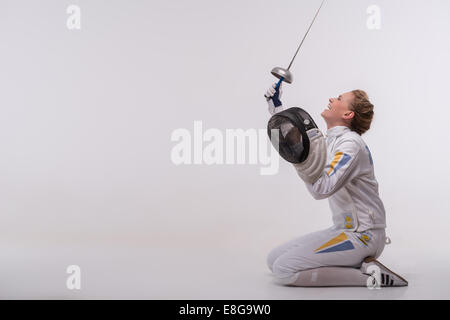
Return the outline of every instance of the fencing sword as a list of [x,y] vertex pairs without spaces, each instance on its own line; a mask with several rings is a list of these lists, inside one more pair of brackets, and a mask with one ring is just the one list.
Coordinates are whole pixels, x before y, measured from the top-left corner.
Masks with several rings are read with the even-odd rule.
[[282,105],[281,101],[279,99],[279,88],[282,82],[284,81],[288,83],[292,83],[293,79],[292,72],[291,74],[290,69],[297,55],[305,40],[321,9],[325,1],[326,0],[322,0],[322,2],[313,19],[302,40],[289,64],[288,68],[286,69],[280,67],[276,67],[271,70],[271,74],[278,78],[279,80],[275,88],[276,92],[272,98],[275,107]]

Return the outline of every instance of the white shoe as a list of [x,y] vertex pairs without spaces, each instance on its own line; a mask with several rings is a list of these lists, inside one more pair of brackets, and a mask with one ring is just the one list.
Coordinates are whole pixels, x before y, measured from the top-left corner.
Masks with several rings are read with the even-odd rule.
[[371,275],[371,273],[367,272],[368,267],[372,265],[376,265],[380,269],[381,273],[380,277],[381,281],[380,287],[385,287],[408,286],[408,281],[403,278],[392,271],[386,267],[374,258],[372,257],[367,257],[362,264],[361,268],[361,272],[368,275]]

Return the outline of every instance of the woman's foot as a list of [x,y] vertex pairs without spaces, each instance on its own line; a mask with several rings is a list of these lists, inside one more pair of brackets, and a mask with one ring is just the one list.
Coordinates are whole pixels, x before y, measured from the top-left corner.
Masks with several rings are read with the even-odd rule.
[[403,286],[408,286],[408,281],[403,278],[386,267],[373,257],[367,257],[362,264],[361,268],[361,272],[370,276],[373,272],[368,271],[368,268],[375,265],[379,268],[381,273],[379,278],[381,282],[379,285],[382,287]]

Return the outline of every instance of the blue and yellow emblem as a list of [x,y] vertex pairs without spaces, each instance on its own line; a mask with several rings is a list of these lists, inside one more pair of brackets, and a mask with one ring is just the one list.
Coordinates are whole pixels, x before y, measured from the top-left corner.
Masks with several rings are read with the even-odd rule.
[[346,217],[345,215],[345,228],[350,229],[352,229],[354,227],[353,224],[353,220],[351,216],[347,215]]
[[367,233],[363,233],[357,238],[366,246],[368,246],[368,241],[369,243],[370,239],[369,235],[365,234]]
[[350,250],[354,249],[354,247],[352,243],[344,232],[343,232],[336,237],[332,239],[315,250],[313,251],[316,253],[320,253],[333,252]]
[[351,156],[342,152],[337,152],[334,157],[330,165],[330,168],[328,172],[327,171],[328,176],[332,176],[334,174],[342,167],[351,159]]

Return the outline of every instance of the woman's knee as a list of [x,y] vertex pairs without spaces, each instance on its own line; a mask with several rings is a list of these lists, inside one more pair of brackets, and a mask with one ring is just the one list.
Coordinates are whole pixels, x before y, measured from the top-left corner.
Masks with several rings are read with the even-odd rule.
[[289,257],[284,256],[280,256],[273,262],[272,266],[272,270],[275,276],[280,279],[285,279],[289,278],[293,276],[298,272],[302,270],[302,266],[297,263],[294,265]]
[[273,249],[268,255],[266,259],[266,262],[270,270],[273,272],[273,265],[276,260],[280,255],[279,251],[275,249]]

